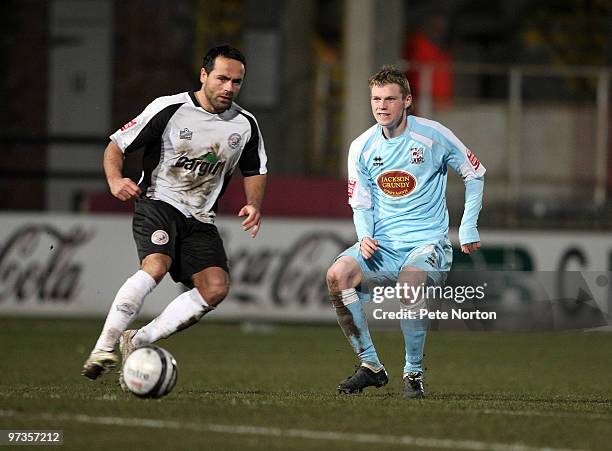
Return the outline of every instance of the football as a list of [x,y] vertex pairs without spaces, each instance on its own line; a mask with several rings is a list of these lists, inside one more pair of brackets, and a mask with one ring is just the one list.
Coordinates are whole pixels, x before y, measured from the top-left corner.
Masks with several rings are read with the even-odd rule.
[[129,355],[123,367],[123,374],[124,380],[130,392],[139,397],[146,398],[159,398],[164,396],[171,392],[177,381],[177,366],[176,361],[172,355],[166,350],[160,347],[149,345],[137,349]]

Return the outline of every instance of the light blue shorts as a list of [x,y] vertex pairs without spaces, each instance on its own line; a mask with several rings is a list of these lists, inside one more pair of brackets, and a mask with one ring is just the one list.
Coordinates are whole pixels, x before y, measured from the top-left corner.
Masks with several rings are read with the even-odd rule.
[[419,245],[415,247],[396,245],[392,247],[385,243],[380,243],[376,253],[369,259],[365,260],[359,251],[359,242],[342,252],[336,259],[345,256],[353,257],[358,263],[366,279],[358,289],[360,297],[364,301],[370,298],[365,288],[373,282],[379,281],[395,282],[401,270],[407,267],[415,267],[426,272],[428,276],[428,285],[438,286],[443,284],[451,267],[453,255],[452,246],[447,237],[433,243]]

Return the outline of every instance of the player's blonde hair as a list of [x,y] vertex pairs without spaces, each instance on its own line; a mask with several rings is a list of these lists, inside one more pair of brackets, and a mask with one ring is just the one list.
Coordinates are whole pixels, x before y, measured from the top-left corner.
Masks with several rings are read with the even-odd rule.
[[395,66],[385,65],[376,73],[369,78],[368,82],[370,89],[374,86],[378,87],[390,84],[398,84],[404,97],[411,95],[410,86],[407,78],[405,74],[397,68]]

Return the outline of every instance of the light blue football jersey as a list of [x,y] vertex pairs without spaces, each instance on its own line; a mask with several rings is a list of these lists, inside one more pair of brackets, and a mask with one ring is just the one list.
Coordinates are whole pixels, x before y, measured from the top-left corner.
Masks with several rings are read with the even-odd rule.
[[374,125],[355,140],[350,147],[348,163],[348,181],[349,202],[355,213],[355,223],[359,239],[369,236],[388,246],[414,246],[438,241],[448,236],[449,220],[445,196],[448,166],[457,172],[462,178],[466,187],[466,196],[464,212],[459,232],[461,244],[479,241],[477,229],[477,218],[482,205],[484,167],[475,155],[447,128],[435,121],[411,115],[407,117],[407,127],[403,134],[395,138],[385,139],[381,125]]

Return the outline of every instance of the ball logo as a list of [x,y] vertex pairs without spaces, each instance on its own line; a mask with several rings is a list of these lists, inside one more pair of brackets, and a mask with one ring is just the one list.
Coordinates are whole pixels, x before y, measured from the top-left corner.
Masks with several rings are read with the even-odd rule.
[[377,184],[384,194],[393,198],[405,197],[412,193],[415,189],[417,185],[416,178],[411,174],[407,172],[398,170],[392,170],[380,174],[377,178]]
[[160,245],[164,245],[168,243],[169,241],[169,237],[168,233],[162,230],[156,230],[151,236],[151,241],[153,244]]
[[241,135],[237,133],[234,133],[229,136],[228,140],[228,144],[231,149],[236,149],[239,145],[242,139]]

